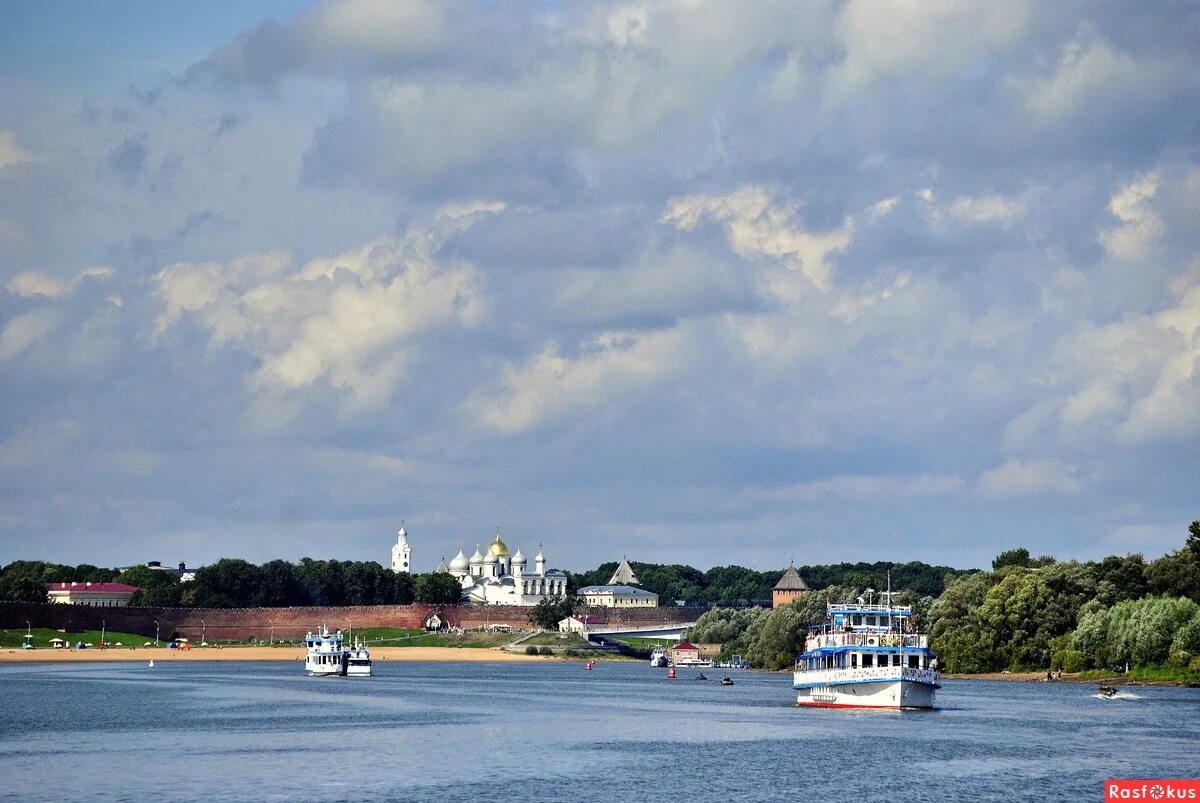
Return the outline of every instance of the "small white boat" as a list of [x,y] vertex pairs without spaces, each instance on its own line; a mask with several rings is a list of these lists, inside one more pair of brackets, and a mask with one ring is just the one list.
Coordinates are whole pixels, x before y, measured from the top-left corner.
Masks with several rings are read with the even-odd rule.
[[665,647],[657,646],[652,649],[650,657],[650,666],[654,668],[660,668],[668,666],[668,660]]
[[344,638],[340,630],[332,634],[323,628],[319,634],[308,632],[305,640],[307,651],[304,670],[311,676],[346,676],[348,672],[350,650],[346,648]]
[[347,659],[347,669],[346,674],[350,677],[369,677],[372,673],[372,663],[369,651],[363,642],[356,642],[354,648],[349,651]]
[[148,668],[154,668],[155,664],[153,660],[148,661]]

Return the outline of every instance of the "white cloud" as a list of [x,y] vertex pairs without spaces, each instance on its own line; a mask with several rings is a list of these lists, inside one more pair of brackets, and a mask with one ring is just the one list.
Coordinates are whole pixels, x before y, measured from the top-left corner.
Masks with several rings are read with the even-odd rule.
[[54,309],[38,309],[17,316],[8,321],[0,333],[0,362],[11,360],[51,334],[59,328],[62,322],[62,315]]
[[966,486],[962,477],[955,475],[935,475],[923,474],[909,476],[843,475],[785,487],[756,489],[753,493],[756,497],[793,501],[810,504],[832,501],[862,502],[883,499],[923,498],[957,493]]
[[964,4],[942,0],[851,0],[843,5],[835,27],[835,35],[845,49],[844,59],[833,69],[830,81],[832,97],[839,98],[853,95],[889,78],[902,78],[932,81],[957,72],[968,62],[989,53],[1000,53],[1019,43],[1027,25],[1028,3],[1023,0]]
[[681,329],[648,333],[604,332],[589,341],[576,358],[563,356],[558,346],[552,343],[523,364],[505,366],[499,379],[499,387],[477,393],[467,402],[467,408],[482,425],[504,433],[516,433],[531,429],[545,421],[605,404],[621,397],[636,388],[651,384],[682,369],[686,360],[686,335]]
[[[801,273],[817,290],[828,290],[832,285],[832,269],[828,262],[830,255],[847,250],[854,223],[848,217],[839,228],[830,232],[814,234],[793,225],[799,211],[796,205],[776,205],[767,189],[757,186],[747,186],[733,193],[722,196],[698,195],[670,199],[660,221],[684,230],[692,230],[704,217],[724,223],[727,238],[731,248],[740,255],[748,257],[773,257],[781,259],[790,270]],[[783,295],[793,295],[794,288],[783,289]]]
[[951,217],[968,222],[985,223],[993,222],[1008,223],[1025,215],[1027,210],[1024,202],[998,195],[988,196],[960,196],[949,205],[947,212]]
[[12,278],[7,287],[10,293],[26,298],[39,296],[54,299],[62,297],[74,291],[83,280],[91,278],[98,279],[111,278],[115,272],[108,266],[95,266],[86,269],[67,282],[62,282],[33,270],[23,272]]
[[1109,253],[1116,257],[1135,262],[1143,258],[1148,247],[1158,239],[1164,229],[1161,216],[1149,206],[1158,191],[1159,178],[1157,172],[1152,171],[1140,177],[1124,187],[1111,197],[1108,209],[1123,224],[1101,233],[1099,239]]
[[[386,236],[336,257],[316,259],[293,270],[289,256],[282,252],[249,255],[226,263],[180,264],[167,267],[156,276],[157,292],[164,305],[153,330],[157,339],[186,313],[209,329],[214,347],[232,342],[256,356],[260,367],[248,381],[253,391],[270,394],[297,392],[321,383],[349,393],[349,407],[375,407],[388,399],[417,351],[423,334],[441,327],[473,326],[481,320],[487,308],[475,274],[468,265],[441,264],[434,254],[446,232],[437,229],[413,230],[403,237]],[[453,230],[467,224],[461,216],[447,216]]]
[[1069,495],[1079,493],[1083,488],[1076,476],[1077,468],[1073,465],[1065,464],[1054,459],[1025,461],[1013,460],[986,472],[980,477],[978,488],[986,497],[995,498],[1049,494]]
[[33,155],[19,146],[16,133],[9,130],[0,130],[0,172],[6,168],[33,161]]
[[1025,94],[1025,107],[1041,120],[1054,120],[1069,117],[1090,105],[1103,105],[1107,96],[1129,93],[1144,83],[1154,73],[1140,65],[1129,55],[1115,51],[1102,39],[1087,41],[1076,39],[1064,46],[1053,73],[1045,78],[1031,80],[1018,85]]

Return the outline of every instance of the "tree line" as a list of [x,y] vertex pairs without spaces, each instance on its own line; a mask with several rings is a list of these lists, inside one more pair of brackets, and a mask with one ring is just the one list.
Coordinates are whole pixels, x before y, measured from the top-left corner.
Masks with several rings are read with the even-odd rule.
[[[1066,671],[1163,665],[1200,673],[1200,521],[1191,523],[1185,546],[1148,563],[1142,555],[1112,556],[1091,562],[1059,561],[1047,556],[1035,558],[1024,548],[998,554],[990,571],[948,577],[944,590],[937,596],[898,584],[893,575],[893,588],[903,588],[895,602],[913,606],[915,624],[931,636],[931,643],[947,672],[974,672],[1060,668]],[[862,584],[828,586],[775,609],[715,609],[702,615],[688,635],[692,641],[723,644],[722,657],[740,654],[757,667],[785,669],[802,649],[805,628],[825,621],[825,603],[850,601],[866,593]]]
[[[720,566],[704,571],[686,565],[631,562],[640,587],[658,594],[660,605],[671,605],[678,601],[695,606],[739,606],[766,605],[770,603],[773,588],[783,574],[783,570],[759,571],[739,566]],[[940,596],[948,581],[974,572],[945,566],[933,566],[920,562],[897,564],[879,561],[872,563],[849,563],[796,566],[797,571],[811,589],[818,590],[833,586],[885,589],[889,571],[893,587],[908,589],[920,595]],[[606,584],[617,567],[617,562],[607,562],[588,572],[578,573],[567,572],[569,592],[590,585]]]

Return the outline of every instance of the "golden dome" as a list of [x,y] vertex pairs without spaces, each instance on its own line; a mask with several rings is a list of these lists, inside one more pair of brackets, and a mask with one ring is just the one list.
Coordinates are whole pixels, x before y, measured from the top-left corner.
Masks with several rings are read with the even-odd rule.
[[499,532],[497,532],[495,539],[489,546],[487,552],[492,555],[498,558],[509,557],[509,552],[507,546],[501,539]]

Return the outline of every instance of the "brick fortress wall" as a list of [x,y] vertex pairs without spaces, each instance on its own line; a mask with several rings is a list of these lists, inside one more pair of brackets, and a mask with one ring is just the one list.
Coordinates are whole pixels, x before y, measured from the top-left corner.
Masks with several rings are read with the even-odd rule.
[[[323,624],[331,629],[387,627],[402,628],[420,628],[430,612],[436,610],[447,624],[466,629],[479,628],[491,624],[505,624],[517,628],[529,627],[528,615],[532,608],[520,606],[446,606],[411,605],[403,606],[313,607],[233,609],[105,608],[71,605],[0,602],[0,629],[24,628],[27,621],[33,626],[74,631],[100,628],[102,623],[108,630],[154,636],[157,624],[161,638],[182,637],[198,642],[201,638],[227,640],[263,639],[296,640]],[[583,608],[579,612],[601,617],[610,624],[641,624],[694,622],[706,608],[668,607],[664,608]]]

